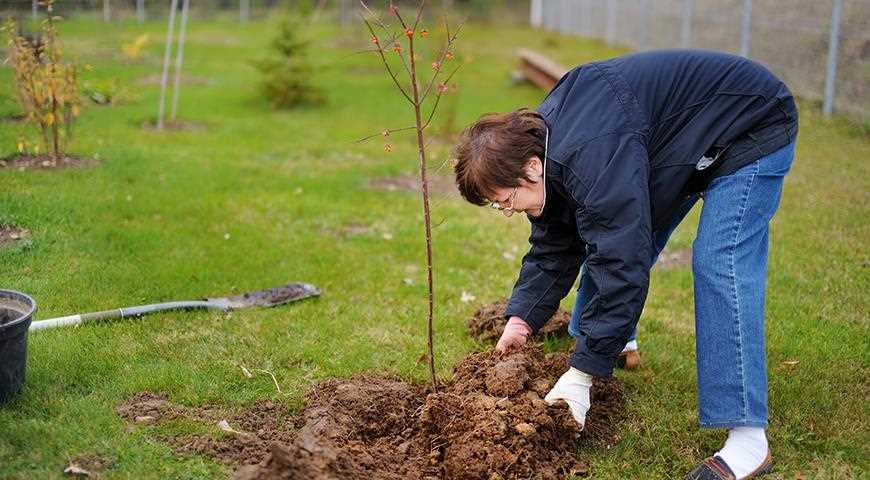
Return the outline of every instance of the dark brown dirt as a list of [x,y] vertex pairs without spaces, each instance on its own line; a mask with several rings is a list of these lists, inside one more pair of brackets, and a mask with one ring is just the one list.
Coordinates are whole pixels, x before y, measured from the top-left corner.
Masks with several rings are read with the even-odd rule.
[[[189,407],[169,402],[164,395],[143,392],[136,395],[116,409],[120,416],[137,425],[148,425],[181,418],[196,421],[214,426],[214,435],[185,435],[162,438],[180,453],[196,453],[210,456],[225,464],[237,466],[241,465],[256,464],[262,461],[270,451],[270,445],[274,443],[288,444],[293,440],[295,430],[294,421],[287,408],[270,401],[261,401],[235,414],[227,415],[222,407],[209,405],[198,407]],[[223,431],[217,423],[224,421],[234,432]]]
[[[507,299],[503,299],[487,305],[478,310],[473,316],[466,320],[467,329],[471,336],[481,341],[497,341],[501,334],[506,323],[503,314],[507,305]],[[549,321],[539,330],[538,335],[554,334],[567,335],[567,327],[570,321],[571,314],[560,308]]]
[[0,248],[26,239],[30,237],[30,231],[26,229],[14,225],[0,224]]
[[0,116],[0,122],[9,123],[23,123],[27,119],[26,115],[19,113],[11,113]]
[[593,390],[593,407],[588,417],[589,428],[581,434],[565,406],[546,406],[542,398],[567,366],[567,353],[546,354],[535,346],[528,346],[521,350],[502,355],[494,351],[470,354],[455,368],[453,379],[436,393],[424,396],[423,387],[408,384],[393,378],[358,376],[348,380],[330,380],[319,385],[308,395],[306,406],[299,420],[300,429],[288,445],[272,445],[272,451],[260,465],[243,467],[236,472],[236,480],[263,479],[316,479],[349,478],[397,479],[413,478],[446,479],[494,479],[529,478],[560,479],[571,473],[582,474],[588,470],[586,464],[576,458],[576,448],[582,442],[607,441],[612,429],[609,424],[622,411],[622,395],[618,383],[596,381]]
[[[422,188],[422,184],[419,177],[408,175],[383,177],[372,179],[368,184],[372,188],[390,191],[412,191],[419,192]],[[429,191],[434,193],[455,194],[459,194],[453,177],[448,175],[429,175],[427,178],[429,186]]]
[[692,249],[679,249],[677,250],[666,250],[661,253],[655,265],[655,268],[666,270],[673,270],[690,267],[692,260]]
[[65,156],[59,160],[55,161],[48,155],[17,154],[6,158],[0,159],[0,169],[37,170],[46,170],[88,166],[94,164],[95,160],[69,156]]

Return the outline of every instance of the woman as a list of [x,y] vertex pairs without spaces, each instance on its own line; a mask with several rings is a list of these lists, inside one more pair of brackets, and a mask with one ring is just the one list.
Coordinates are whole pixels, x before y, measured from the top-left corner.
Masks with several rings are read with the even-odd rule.
[[570,331],[577,339],[570,366],[544,400],[566,402],[580,426],[585,422],[592,376],[607,376],[633,336],[648,291],[649,271],[676,226],[700,198],[704,201],[693,252],[699,421],[703,428],[725,428],[730,432],[723,448],[688,474],[691,479],[748,479],[768,472],[772,463],[765,432],[768,421],[766,364],[764,340],[764,305],[769,223],[778,206],[784,178],[792,162],[798,121],[794,99],[786,86],[764,67],[741,57],[701,50],[670,50],[639,53],[579,66],[564,76],[535,111],[524,110],[484,116],[465,131],[457,148],[456,182],[464,198],[475,205],[491,205],[509,216],[517,212],[526,213],[531,224],[530,249],[525,258],[505,314],[508,321],[497,347],[501,350],[522,344],[550,318],[584,267]]

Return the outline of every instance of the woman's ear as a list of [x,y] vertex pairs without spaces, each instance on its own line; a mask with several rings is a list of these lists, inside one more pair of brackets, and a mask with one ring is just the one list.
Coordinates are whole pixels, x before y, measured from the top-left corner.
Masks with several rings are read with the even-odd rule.
[[543,176],[543,165],[539,157],[535,156],[531,156],[524,167],[527,179],[535,183],[537,183]]

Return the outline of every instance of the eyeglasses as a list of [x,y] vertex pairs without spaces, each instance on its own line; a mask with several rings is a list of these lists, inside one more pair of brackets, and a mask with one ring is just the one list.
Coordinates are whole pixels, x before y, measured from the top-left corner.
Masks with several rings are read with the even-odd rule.
[[514,205],[515,201],[518,191],[518,187],[515,187],[512,192],[507,199],[508,207],[502,207],[500,201],[496,202],[491,202],[490,205],[491,208],[501,211],[505,216],[510,217],[514,212]]

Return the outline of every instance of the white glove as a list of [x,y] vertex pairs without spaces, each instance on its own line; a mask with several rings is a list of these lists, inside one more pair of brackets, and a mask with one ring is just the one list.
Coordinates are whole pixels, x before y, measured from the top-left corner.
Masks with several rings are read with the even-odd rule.
[[586,415],[590,407],[590,391],[592,384],[592,376],[572,367],[568,371],[563,374],[544,399],[547,404],[554,405],[559,401],[563,401],[568,404],[570,410],[575,420],[582,430],[585,423]]

